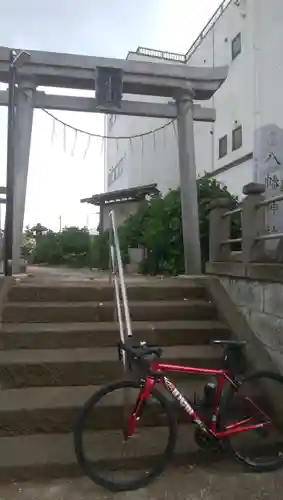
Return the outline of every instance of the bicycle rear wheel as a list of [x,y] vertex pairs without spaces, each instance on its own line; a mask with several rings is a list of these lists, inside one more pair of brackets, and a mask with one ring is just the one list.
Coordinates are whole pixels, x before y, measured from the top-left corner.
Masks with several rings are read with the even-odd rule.
[[[136,426],[134,436],[125,441],[125,424],[128,418],[138,406],[141,389],[141,383],[133,381],[121,381],[107,385],[97,392],[86,402],[76,422],[74,430],[74,438],[75,452],[79,463],[87,475],[96,483],[114,492],[139,489],[147,485],[164,470],[172,456],[176,441],[176,420],[171,403],[154,387],[149,398],[142,406]],[[134,449],[132,453],[130,449],[134,444]]]
[[[237,425],[238,429],[243,428],[241,432],[234,434],[225,440],[228,448],[239,461],[255,471],[260,472],[275,470],[283,466],[283,377],[275,373],[264,371],[259,371],[243,377],[236,386],[229,384],[223,394],[220,422],[221,430],[231,430],[233,426]],[[258,428],[248,430],[248,426],[258,424]]]

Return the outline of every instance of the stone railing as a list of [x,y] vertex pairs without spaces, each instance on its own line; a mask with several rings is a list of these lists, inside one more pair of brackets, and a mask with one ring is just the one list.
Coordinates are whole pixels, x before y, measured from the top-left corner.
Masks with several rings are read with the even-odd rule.
[[[268,199],[264,197],[265,185],[252,182],[244,186],[243,191],[245,197],[239,206],[231,209],[231,203],[224,199],[215,200],[211,205],[210,218],[210,256],[206,271],[212,274],[224,274],[232,276],[247,277],[258,279],[283,280],[283,232],[270,233],[266,229],[266,207],[283,200],[283,194]],[[241,220],[241,237],[235,238],[231,237],[232,218],[236,216]],[[279,240],[275,249],[271,249],[265,243],[269,240]],[[239,246],[236,252],[232,250],[235,246]]]

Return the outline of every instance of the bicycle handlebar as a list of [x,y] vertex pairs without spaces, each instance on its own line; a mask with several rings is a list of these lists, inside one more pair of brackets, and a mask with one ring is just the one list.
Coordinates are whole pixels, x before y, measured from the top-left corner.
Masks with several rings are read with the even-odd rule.
[[157,359],[161,357],[162,353],[162,348],[153,345],[149,345],[146,343],[133,344],[129,339],[125,343],[121,342],[118,345],[119,357],[121,357],[121,351],[124,350],[133,360],[137,360],[141,361],[150,356],[154,355],[153,359]]

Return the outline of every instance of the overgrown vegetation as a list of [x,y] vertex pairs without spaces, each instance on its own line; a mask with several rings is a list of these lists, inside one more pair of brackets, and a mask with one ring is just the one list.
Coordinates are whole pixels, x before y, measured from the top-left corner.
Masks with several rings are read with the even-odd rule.
[[[149,274],[158,274],[162,273],[177,274],[184,272],[183,246],[180,191],[172,189],[164,198],[152,199],[149,203],[145,203],[136,214],[130,217],[120,228],[120,241],[124,257],[126,261],[128,247],[145,247],[146,255],[141,267],[142,272]],[[209,260],[209,208],[212,200],[220,198],[229,199],[232,208],[237,205],[238,201],[227,189],[225,185],[221,184],[214,179],[205,176],[198,181],[199,222],[203,266]],[[232,236],[237,237],[241,231],[239,221],[234,221],[232,228]]]
[[72,267],[85,267],[90,265],[91,251],[91,236],[86,228],[68,227],[57,233],[44,228],[44,231],[36,231],[35,228],[43,227],[38,223],[34,228],[27,228],[25,232],[24,243],[22,248],[23,256],[35,264],[62,265],[66,265]]
[[[172,190],[163,198],[154,198],[143,203],[136,214],[129,217],[119,229],[119,239],[124,263],[129,262],[128,249],[140,247],[145,248],[145,257],[141,267],[141,272],[148,274],[181,274],[184,270],[181,210],[180,190]],[[90,237],[86,228],[69,227],[58,233],[51,232],[39,224],[30,230],[35,243],[30,254],[33,262],[54,265],[62,264],[70,266],[82,267],[87,266],[107,269],[109,264],[108,232],[100,236]],[[199,220],[202,256],[203,265],[209,258],[209,208],[212,200],[220,198],[229,199],[232,208],[237,205],[238,201],[227,189],[227,187],[208,177],[203,177],[198,183]],[[240,233],[240,220],[234,220],[232,227],[232,237],[238,237]]]

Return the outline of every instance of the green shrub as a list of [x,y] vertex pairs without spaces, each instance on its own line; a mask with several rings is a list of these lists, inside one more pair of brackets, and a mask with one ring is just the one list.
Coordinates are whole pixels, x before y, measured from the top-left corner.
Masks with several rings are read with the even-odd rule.
[[[184,272],[181,201],[179,190],[172,190],[163,198],[153,199],[149,202],[142,205],[137,213],[128,218],[119,230],[119,235],[124,263],[128,260],[127,251],[128,247],[144,247],[146,251],[146,256],[141,266],[141,272],[148,274],[167,274],[176,275]],[[227,198],[231,203],[231,207],[236,206],[238,202],[237,198],[230,194],[226,186],[221,184],[216,180],[206,176],[198,180],[199,225],[203,268],[209,257],[209,214],[211,201],[220,198]],[[231,237],[238,237],[240,233],[240,220],[233,220]]]
[[41,263],[45,263],[51,265],[67,265],[73,267],[85,267],[89,265],[90,257],[90,236],[86,228],[81,229],[76,227],[67,227],[61,232],[57,233],[50,231],[37,235],[36,240],[36,244],[33,250],[33,262],[38,264]]

